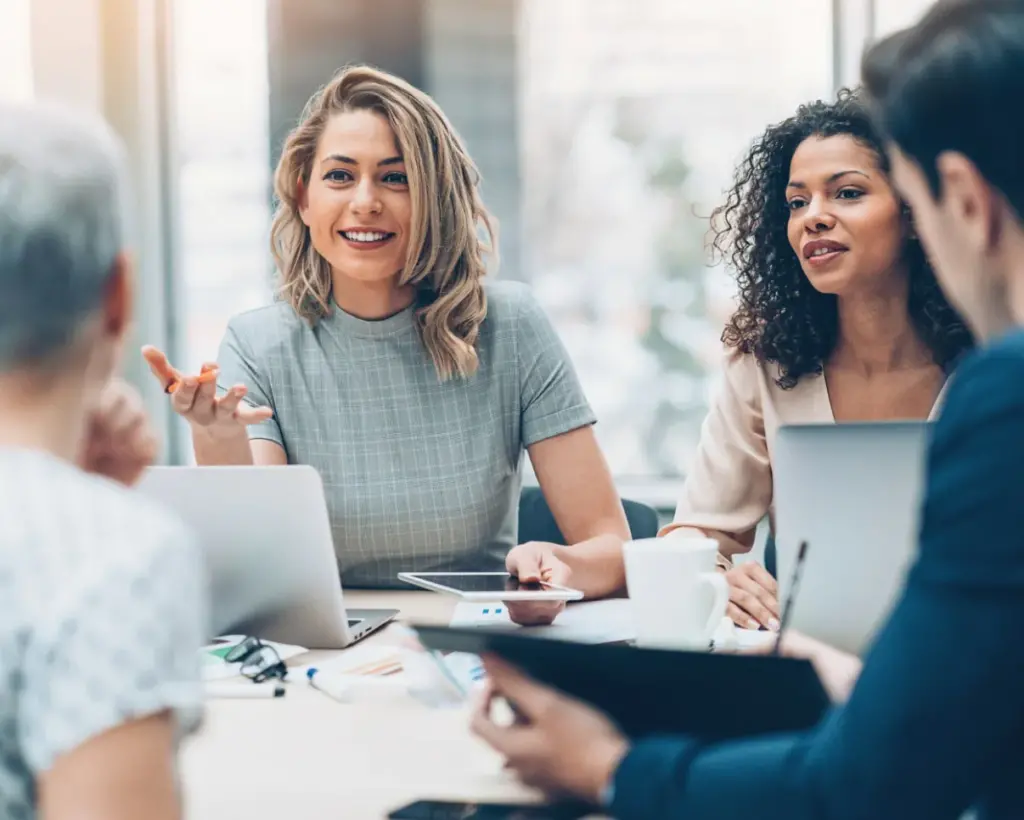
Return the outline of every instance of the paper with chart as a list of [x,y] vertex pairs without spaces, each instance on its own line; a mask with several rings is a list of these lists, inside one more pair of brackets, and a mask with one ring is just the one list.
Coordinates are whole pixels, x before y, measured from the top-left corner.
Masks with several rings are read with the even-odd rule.
[[[606,643],[636,640],[636,633],[629,599],[620,598],[569,604],[550,626],[523,627],[513,623],[508,616],[506,605],[499,602],[489,603],[459,602],[450,622],[452,627],[472,627],[481,626],[519,630],[545,637],[584,643]],[[719,651],[749,651],[766,647],[776,636],[770,632],[736,628],[728,618],[724,618],[721,627],[716,633],[715,641]]]
[[525,627],[513,623],[508,616],[506,607],[500,602],[487,603],[459,602],[449,624],[454,627],[483,626],[491,628],[505,628],[518,630],[544,637],[586,643],[605,643],[634,640],[636,635],[629,599],[620,598],[568,604],[552,625]]

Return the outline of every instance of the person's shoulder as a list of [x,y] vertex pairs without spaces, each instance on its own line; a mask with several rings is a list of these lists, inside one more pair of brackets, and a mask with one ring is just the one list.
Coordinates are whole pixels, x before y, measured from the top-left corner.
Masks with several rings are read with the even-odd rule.
[[484,285],[486,300],[486,314],[480,329],[479,350],[484,353],[488,350],[510,350],[513,358],[539,350],[548,349],[557,344],[558,338],[551,320],[540,304],[531,286],[525,282],[510,280],[487,280]]
[[770,363],[761,363],[753,354],[744,352],[728,346],[723,346],[721,357],[721,372],[723,380],[730,390],[748,401],[760,400],[764,393],[777,389],[776,380],[779,374],[777,365]]
[[1024,511],[1019,498],[1019,470],[1024,457],[1024,332],[1016,331],[991,341],[965,358],[953,372],[942,410],[933,429],[927,457],[926,492],[922,511],[921,560],[917,572],[944,583],[981,587],[1011,585],[1024,590],[1024,556],[1020,535],[1024,530]]
[[84,540],[102,539],[103,544],[98,551],[109,560],[145,569],[149,564],[161,562],[165,556],[178,551],[190,561],[196,556],[196,547],[193,535],[182,521],[156,502],[140,492],[109,479],[80,472],[78,484],[84,502],[93,509],[88,526],[83,526]]
[[[12,606],[23,628],[25,675],[31,689],[46,692],[46,697],[21,702],[27,730],[23,747],[26,760],[34,772],[49,769],[55,757],[133,717],[174,709],[180,731],[194,728],[201,698],[196,651],[210,631],[207,575],[197,544],[180,521],[136,491],[52,459],[48,465],[25,465],[38,478],[45,475],[51,487],[44,493],[35,487],[22,493],[22,512],[13,516],[14,536],[0,537],[1,552],[17,562],[17,594]],[[91,669],[100,685],[84,701],[74,682],[85,680]],[[54,668],[66,670],[53,678]]]
[[[33,577],[45,585],[68,589],[99,583],[106,577],[132,578],[158,576],[173,568],[175,575],[201,574],[198,548],[192,535],[180,520],[145,496],[109,479],[85,473],[73,466],[54,459],[38,459],[19,468],[25,487],[22,502],[23,530],[32,532],[32,554],[27,563]],[[44,506],[37,503],[44,493],[47,498],[61,499],[58,504]]]
[[304,326],[304,322],[287,302],[275,301],[273,303],[250,309],[234,315],[228,322],[228,326],[236,333],[247,338],[252,338],[284,332],[292,332],[295,328]]
[[[162,617],[188,610],[195,614],[180,618],[205,625],[207,614],[207,578],[205,565],[195,535],[178,517],[141,493],[110,480],[86,475],[89,485],[88,500],[94,507],[93,518],[82,523],[80,536],[76,540],[76,553],[70,566],[79,565],[75,579],[63,578],[69,591],[67,606],[74,607],[96,595],[117,595],[129,610],[125,616],[145,618],[156,612]],[[173,596],[179,603],[168,603]]]
[[498,328],[515,326],[523,315],[530,316],[543,312],[532,289],[527,283],[511,280],[495,280],[486,282],[484,286],[487,302],[486,322]]
[[987,344],[965,357],[950,377],[932,439],[932,454],[964,453],[966,448],[992,455],[998,451],[1001,457],[1019,458],[1024,449],[1024,337],[1024,331],[1014,331]]
[[1024,404],[1024,329],[1017,329],[972,352],[960,363],[952,374],[942,417],[957,410],[958,406],[970,407],[979,404],[983,407],[991,403],[1002,405],[1007,403]]
[[979,348],[970,354],[958,370],[962,369],[966,366],[976,367],[978,363],[999,362],[1019,367],[1024,365],[1024,328],[1019,328],[1005,334],[984,347]]
[[297,314],[289,303],[282,301],[276,301],[270,304],[251,309],[235,315],[228,321],[228,334],[232,335],[244,345],[255,353],[272,349],[294,340],[299,336],[309,332],[311,326]]
[[722,369],[732,377],[747,380],[755,380],[764,378],[766,374],[766,369],[756,358],[753,354],[744,352],[732,347],[724,346],[721,354],[722,360]]

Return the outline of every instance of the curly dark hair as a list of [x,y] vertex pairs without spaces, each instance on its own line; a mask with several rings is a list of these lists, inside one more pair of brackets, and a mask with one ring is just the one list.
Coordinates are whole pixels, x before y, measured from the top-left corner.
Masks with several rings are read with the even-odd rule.
[[[732,265],[737,279],[739,306],[727,324],[721,339],[727,346],[755,357],[760,364],[777,363],[781,374],[775,382],[783,389],[792,389],[803,376],[821,374],[838,341],[837,296],[816,291],[806,277],[787,237],[789,213],[785,206],[791,160],[798,146],[810,136],[849,135],[876,153],[882,170],[889,172],[887,157],[864,100],[857,91],[844,89],[833,103],[819,101],[801,106],[794,116],[768,128],[755,143],[737,169],[726,203],[713,212],[713,249]],[[947,370],[974,344],[970,332],[942,294],[920,242],[908,238],[903,251],[909,274],[909,314],[914,327],[930,349],[936,363]]]

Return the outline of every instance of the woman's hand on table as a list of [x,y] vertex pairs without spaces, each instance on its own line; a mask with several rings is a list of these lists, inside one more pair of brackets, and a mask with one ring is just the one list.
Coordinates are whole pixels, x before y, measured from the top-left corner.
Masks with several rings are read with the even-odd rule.
[[778,587],[775,579],[759,564],[753,561],[747,561],[725,572],[725,576],[729,586],[730,599],[726,614],[741,628],[758,629],[762,627],[774,631],[778,631],[780,615],[778,597]]
[[[522,583],[532,583],[541,582],[570,587],[571,570],[557,555],[557,545],[543,542],[529,542],[515,547],[509,552],[506,561],[506,570]],[[505,601],[511,621],[525,626],[544,625],[550,624],[565,607],[565,601]]]
[[233,435],[240,428],[272,418],[273,412],[270,408],[253,406],[243,400],[248,389],[243,385],[236,385],[227,390],[223,396],[217,397],[217,377],[219,370],[215,363],[205,363],[198,375],[185,375],[172,366],[163,352],[152,346],[144,346],[142,353],[153,374],[164,390],[170,394],[171,408],[194,427],[202,428],[211,435],[216,435],[219,430]]

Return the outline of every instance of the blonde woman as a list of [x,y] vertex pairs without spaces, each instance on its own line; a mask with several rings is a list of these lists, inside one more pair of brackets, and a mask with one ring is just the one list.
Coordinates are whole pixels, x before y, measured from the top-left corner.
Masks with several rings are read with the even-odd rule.
[[[172,407],[190,423],[198,464],[313,465],[323,477],[340,568],[347,586],[391,586],[400,570],[496,569],[515,543],[522,452],[526,449],[560,528],[570,542],[616,550],[629,529],[607,467],[591,429],[595,420],[570,362],[551,325],[524,285],[510,282],[484,282],[486,253],[493,242],[492,222],[478,194],[478,172],[448,120],[430,97],[395,77],[368,67],[345,68],[309,100],[299,123],[286,140],[275,176],[276,209],[271,242],[281,279],[279,302],[232,318],[215,364],[221,389],[203,376],[183,376],[156,349],[143,350],[155,375],[164,384],[182,381],[171,397]],[[551,618],[551,610],[517,612],[522,619]]]

